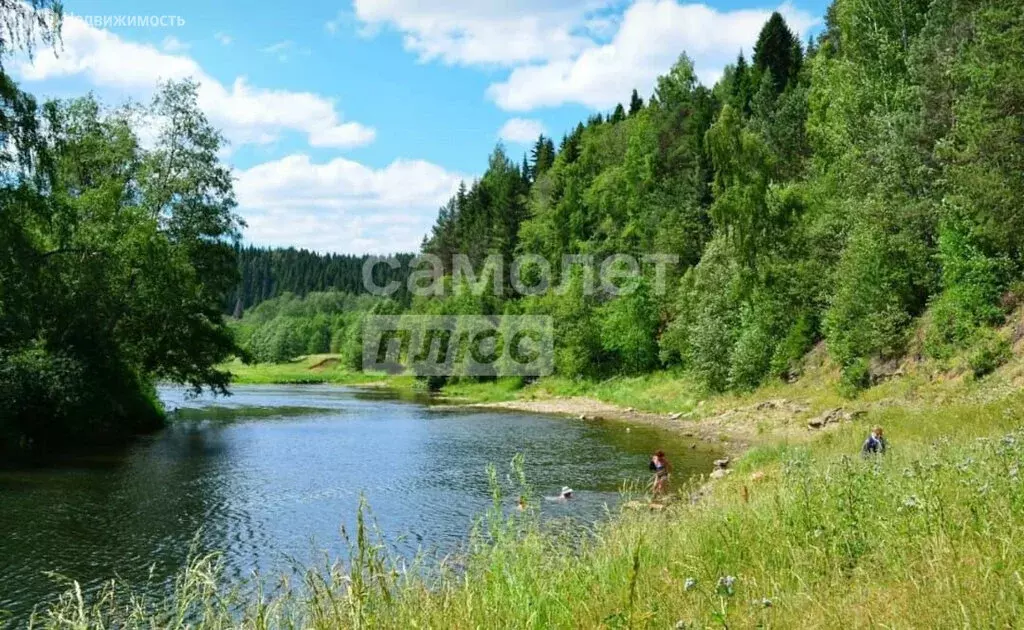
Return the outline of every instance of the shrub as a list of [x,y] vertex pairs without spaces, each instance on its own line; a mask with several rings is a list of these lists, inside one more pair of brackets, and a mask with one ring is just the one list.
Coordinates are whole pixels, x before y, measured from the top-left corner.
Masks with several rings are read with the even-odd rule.
[[984,333],[978,335],[979,339],[968,356],[968,364],[975,378],[981,378],[991,373],[1008,361],[1011,355],[1011,346],[1008,340],[994,331],[986,329]]
[[840,393],[845,396],[850,397],[854,396],[857,392],[868,387],[871,382],[870,364],[867,359],[861,358],[855,360],[844,366],[840,383]]

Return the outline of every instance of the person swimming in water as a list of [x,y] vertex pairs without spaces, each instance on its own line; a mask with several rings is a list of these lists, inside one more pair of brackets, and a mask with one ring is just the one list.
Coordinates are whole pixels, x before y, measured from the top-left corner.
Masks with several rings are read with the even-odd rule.
[[555,497],[545,497],[548,501],[565,502],[573,498],[574,491],[568,486],[563,486],[563,487],[559,495]]
[[652,485],[652,491],[654,495],[662,494],[666,491],[667,483],[670,471],[670,465],[663,450],[658,450],[652,457],[649,464],[649,469],[654,472],[654,479]]

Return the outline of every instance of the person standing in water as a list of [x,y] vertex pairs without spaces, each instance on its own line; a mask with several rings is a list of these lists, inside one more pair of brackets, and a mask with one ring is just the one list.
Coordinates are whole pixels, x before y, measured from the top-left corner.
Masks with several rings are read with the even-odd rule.
[[666,491],[667,483],[670,471],[670,466],[663,450],[658,450],[652,457],[649,465],[649,469],[654,472],[653,489],[653,494],[658,495],[662,494]]

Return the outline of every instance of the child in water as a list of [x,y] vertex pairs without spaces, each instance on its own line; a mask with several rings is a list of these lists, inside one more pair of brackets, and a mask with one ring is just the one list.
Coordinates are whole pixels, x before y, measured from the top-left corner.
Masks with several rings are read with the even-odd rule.
[[657,495],[665,493],[670,470],[670,466],[663,450],[658,450],[652,457],[649,465],[649,469],[654,472],[653,489],[653,494]]

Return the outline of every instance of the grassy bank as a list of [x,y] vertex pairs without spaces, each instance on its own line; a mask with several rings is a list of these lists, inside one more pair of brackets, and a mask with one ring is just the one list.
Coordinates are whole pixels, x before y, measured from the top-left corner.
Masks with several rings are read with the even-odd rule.
[[218,367],[231,372],[233,384],[362,384],[381,380],[382,375],[349,370],[343,366],[337,355],[324,354],[303,356],[293,361],[284,363],[270,363],[246,364],[237,359]]
[[[773,442],[752,448],[729,477],[711,485],[705,498],[693,505],[683,499],[658,512],[627,512],[600,528],[580,546],[543,532],[530,511],[507,519],[497,509],[485,520],[468,556],[430,580],[400,568],[364,530],[354,533],[351,569],[311,572],[305,585],[246,605],[220,594],[221,577],[215,557],[199,559],[180,577],[175,606],[139,601],[127,606],[123,585],[97,604],[80,603],[74,594],[36,620],[46,627],[91,627],[120,619],[130,626],[182,627],[201,618],[205,627],[536,627],[775,627],[800,628],[869,627],[1013,627],[1024,614],[1024,492],[1020,470],[1024,462],[1024,434],[1020,429],[1024,397],[1016,394],[1000,401],[917,408],[891,407],[876,412],[867,420],[884,424],[893,443],[890,455],[866,462],[855,456],[864,431],[862,423],[848,424],[806,443]],[[506,506],[522,488],[514,487],[498,503]]]
[[[523,514],[509,508],[529,488],[513,474],[499,469],[493,476],[497,507],[484,518],[467,555],[426,573],[390,557],[365,527],[353,533],[351,557],[333,567],[309,572],[304,582],[256,599],[226,592],[217,556],[199,558],[179,577],[174,598],[165,602],[131,598],[132,585],[114,584],[104,597],[84,601],[70,590],[63,603],[38,615],[38,626],[72,628],[117,624],[127,627],[183,627],[200,621],[203,627],[412,627],[457,628],[642,627],[657,628],[1014,627],[1024,615],[1024,489],[1020,468],[1024,467],[1024,395],[1018,391],[1024,364],[1016,359],[982,382],[953,375],[938,379],[924,368],[876,387],[852,402],[871,409],[863,418],[799,436],[770,431],[738,461],[729,477],[702,486],[700,501],[689,502],[687,488],[663,511],[624,511],[580,542],[547,532],[536,519],[536,502]],[[508,384],[456,386],[453,393],[469,396],[599,395],[614,401],[631,390],[669,391],[701,411],[781,396],[803,397],[814,407],[840,400],[826,368],[795,384],[777,386],[742,396],[708,399],[675,389],[672,375],[586,386],[550,380],[520,390]],[[856,454],[869,424],[883,423],[892,445],[888,457],[864,461]],[[653,403],[677,410],[683,404],[672,399]]]

